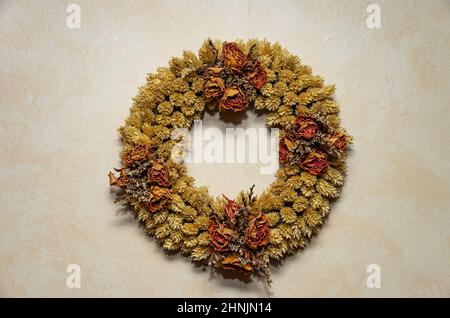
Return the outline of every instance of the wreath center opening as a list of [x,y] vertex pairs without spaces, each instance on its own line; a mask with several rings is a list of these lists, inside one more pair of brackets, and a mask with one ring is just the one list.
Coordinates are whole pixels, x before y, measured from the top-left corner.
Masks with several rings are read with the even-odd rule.
[[203,121],[196,121],[189,133],[190,147],[184,158],[189,174],[195,178],[197,186],[207,186],[211,195],[218,196],[224,194],[233,198],[241,191],[255,185],[255,193],[260,193],[275,180],[275,172],[279,169],[278,156],[278,144],[279,136],[278,129],[268,129],[263,118],[250,110],[244,113],[223,113],[205,114]]

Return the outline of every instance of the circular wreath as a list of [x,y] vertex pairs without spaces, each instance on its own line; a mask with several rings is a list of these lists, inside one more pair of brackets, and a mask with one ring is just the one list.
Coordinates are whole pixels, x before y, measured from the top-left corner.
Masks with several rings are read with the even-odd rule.
[[[206,40],[200,49],[198,55],[186,50],[181,58],[172,58],[168,67],[158,68],[156,74],[149,74],[145,85],[139,89],[129,116],[119,130],[123,146],[121,153],[123,167],[109,173],[110,185],[122,188],[115,202],[131,207],[136,217],[144,226],[148,235],[155,238],[165,250],[189,256],[194,261],[217,268],[261,275],[270,283],[270,262],[279,260],[305,246],[322,225],[333,201],[337,199],[344,180],[346,146],[352,139],[340,126],[338,114],[339,107],[334,98],[335,86],[325,84],[320,76],[313,75],[309,66],[302,65],[299,58],[277,44],[256,40],[228,42]],[[170,137],[176,128],[190,128],[196,119],[201,119],[206,109],[237,112],[244,111],[253,105],[257,113],[264,113],[267,126],[280,128],[279,154],[280,168],[276,174],[277,179],[260,196],[255,196],[252,189],[242,192],[235,198],[209,196],[207,187],[195,187],[193,177],[188,174],[185,164],[172,159],[172,149],[180,141]]]

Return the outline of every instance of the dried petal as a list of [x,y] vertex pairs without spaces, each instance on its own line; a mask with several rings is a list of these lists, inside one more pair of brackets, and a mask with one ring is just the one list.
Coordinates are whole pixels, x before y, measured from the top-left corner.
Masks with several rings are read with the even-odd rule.
[[234,222],[236,215],[237,214],[238,214],[241,208],[235,201],[228,198],[224,195],[223,196],[227,201],[227,203],[224,208],[224,211],[230,221]]
[[234,231],[223,224],[218,222],[215,218],[210,220],[210,224],[208,228],[210,235],[210,241],[215,251],[220,252],[226,251],[230,248],[228,246]]
[[253,270],[253,268],[249,261],[247,264],[242,264],[242,263],[238,256],[234,255],[230,255],[232,256],[227,257],[222,260],[222,267],[227,270],[235,270],[240,271],[246,274],[250,274]]
[[312,174],[317,175],[321,174],[328,166],[328,163],[326,154],[322,152],[317,150],[314,150],[305,157],[301,158],[300,158],[298,162],[300,167],[309,172]]
[[126,154],[124,158],[124,164],[129,165],[139,161],[146,160],[150,159],[151,155],[151,151],[147,145],[142,144],[135,147]]
[[319,130],[319,126],[318,125],[313,119],[308,117],[298,116],[295,121],[293,133],[296,138],[299,138],[310,139],[314,138]]
[[328,136],[327,140],[330,146],[336,149],[341,152],[345,151],[347,145],[350,138],[342,131],[339,131],[335,133],[329,136]]
[[260,248],[266,246],[269,240],[269,228],[267,220],[264,214],[262,212],[257,216],[251,218],[248,224],[247,228],[245,232],[245,243],[249,248],[254,249]]
[[264,68],[263,68],[259,62],[257,62],[253,70],[247,74],[247,78],[251,85],[255,87],[256,89],[260,89],[266,84],[267,80],[267,73]]
[[168,168],[164,164],[159,162],[155,162],[149,169],[147,173],[148,177],[148,182],[150,183],[157,184],[163,187],[167,187],[170,186],[169,177],[169,172]]
[[172,200],[172,192],[170,189],[157,186],[153,186],[150,190],[150,199],[148,208],[150,212],[154,213],[159,211],[169,206]]

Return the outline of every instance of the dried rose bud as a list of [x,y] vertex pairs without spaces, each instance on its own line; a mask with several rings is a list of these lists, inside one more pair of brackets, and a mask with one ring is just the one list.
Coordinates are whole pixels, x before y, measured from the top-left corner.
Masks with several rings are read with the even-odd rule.
[[120,173],[118,177],[115,176],[113,172],[109,172],[108,176],[109,178],[110,186],[113,186],[126,187],[129,181],[125,171],[125,169],[114,169]]
[[279,159],[280,163],[284,164],[288,162],[290,155],[291,157],[291,152],[290,152],[294,147],[294,143],[290,137],[282,137],[284,138],[280,138],[279,145]]
[[238,47],[236,43],[232,42],[228,43],[226,41],[223,45],[222,56],[225,66],[235,71],[241,71],[245,65],[247,61],[246,57],[243,53]]
[[222,260],[222,267],[226,270],[234,270],[242,272],[246,274],[250,274],[253,270],[253,268],[250,262],[251,258],[250,258],[248,263],[244,264],[241,261],[237,255],[232,255],[227,257]]
[[321,174],[328,166],[328,163],[326,154],[320,151],[314,150],[306,156],[302,158],[299,159],[299,166],[312,174],[317,175]]

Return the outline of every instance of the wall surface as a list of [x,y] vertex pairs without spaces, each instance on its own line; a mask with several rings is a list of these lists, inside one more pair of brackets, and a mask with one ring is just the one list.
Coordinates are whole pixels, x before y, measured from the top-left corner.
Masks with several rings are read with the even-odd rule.
[[[2,203],[0,227],[0,296],[42,296],[46,297],[115,296],[300,297],[323,296],[389,297],[394,296],[450,296],[450,144],[450,59],[450,1],[377,1],[381,9],[381,29],[369,29],[366,24],[368,1],[71,1],[0,1],[0,199]],[[286,260],[283,265],[273,270],[273,288],[267,288],[260,282],[245,283],[215,275],[193,266],[182,256],[167,256],[146,236],[131,216],[122,214],[113,202],[105,174],[118,164],[119,143],[116,131],[128,114],[131,100],[147,74],[187,49],[196,51],[207,36],[225,40],[256,38],[278,41],[338,88],[336,96],[342,107],[342,123],[356,140],[349,158],[349,172],[343,194],[318,236],[307,249]],[[208,185],[213,193],[234,193],[257,181],[260,192],[272,179],[260,174],[255,165],[189,167],[200,183]],[[75,2],[81,7],[81,29],[69,29],[66,24],[66,6]],[[66,285],[68,264],[81,265],[81,289],[69,289]],[[366,284],[368,264],[381,266],[381,289],[369,289]],[[250,116],[240,126],[244,127],[262,123],[258,117]],[[204,125],[218,125],[218,119],[209,118]]]

